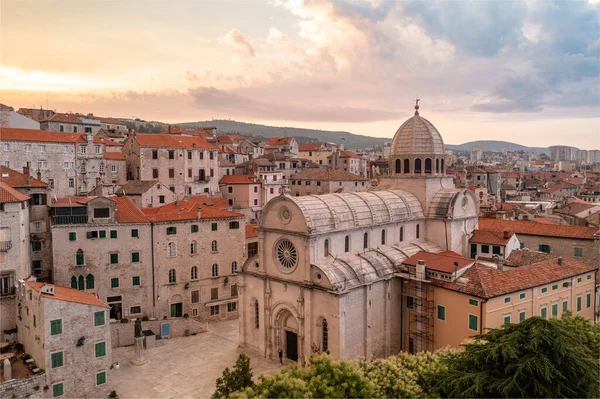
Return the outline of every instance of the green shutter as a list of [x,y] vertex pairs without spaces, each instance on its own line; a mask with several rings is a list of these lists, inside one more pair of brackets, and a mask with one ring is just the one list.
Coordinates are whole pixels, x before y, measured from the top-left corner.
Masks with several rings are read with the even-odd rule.
[[83,265],[84,263],[84,254],[82,253],[77,253],[76,256],[76,265]]
[[63,366],[63,352],[57,352],[51,354],[51,368],[55,368]]
[[591,306],[591,293],[587,293],[586,296],[586,308],[590,308]]
[[568,311],[568,301],[566,300],[564,301],[563,301],[562,305],[562,309],[563,313]]
[[525,311],[521,311],[519,314],[519,320],[520,322],[524,321],[526,317],[526,313]]
[[547,287],[543,287],[541,290],[541,293],[546,293],[547,291]]
[[446,310],[444,306],[438,305],[437,308],[437,318],[440,320],[445,321],[445,310]]
[[509,315],[507,315],[503,317],[504,324],[510,324],[511,322],[511,316]]
[[131,261],[134,263],[139,262],[139,252],[133,252],[131,255]]
[[138,229],[132,229],[131,232],[131,237],[137,238],[138,236],[139,238],[139,234]]
[[36,325],[36,315],[33,315],[33,326],[35,329]]
[[558,305],[556,302],[554,305],[553,303],[551,308],[552,316],[553,317],[557,317],[558,315]]
[[51,335],[55,335],[62,334],[62,320],[60,319],[56,320],[52,320],[50,323],[51,331]]
[[525,293],[521,293],[519,297],[521,299],[525,299],[526,295]]
[[478,317],[474,315],[469,315],[468,325],[470,330],[477,331],[478,331]]
[[74,289],[77,289],[77,278],[74,276],[72,276],[71,279],[71,283],[70,287]]
[[542,318],[545,319],[547,318],[547,308],[545,307],[541,309],[541,313],[540,313]]
[[106,372],[100,372],[96,374],[96,385],[102,385],[106,383]]
[[103,311],[99,311],[94,313],[94,326],[101,326],[105,324],[105,312]]
[[579,312],[581,311],[582,303],[582,299],[581,297],[577,297],[577,302],[576,311]]
[[106,238],[106,230],[100,230],[99,233],[99,238]]
[[87,239],[91,239],[93,236],[92,237],[92,233],[93,232],[89,231],[86,233]]
[[106,355],[106,344],[105,342],[95,343],[95,357],[102,357]]
[[[76,241],[76,236],[77,236],[76,232],[69,232],[69,240],[72,241]],[[61,384],[60,384],[61,386],[63,385]]]
[[110,237],[111,239],[116,238],[117,238],[117,230],[111,230],[110,233]]
[[118,264],[118,254],[110,254],[110,263],[113,264]]
[[191,226],[191,232],[194,233],[199,231],[199,229],[198,225],[194,225],[196,224],[192,225]]
[[474,306],[478,306],[478,301],[473,299],[469,299],[469,304]]
[[59,384],[54,384],[52,388],[53,390],[53,397],[59,397],[64,395],[64,388],[62,383],[57,383]]
[[119,278],[111,278],[111,288],[118,288],[119,286]]
[[212,223],[211,228],[212,231],[217,231],[218,227],[218,225],[215,221],[215,223]]
[[140,276],[133,276],[132,279],[132,285],[134,286],[138,286],[142,285],[140,283]]
[[504,299],[504,303],[510,303],[511,299],[510,297],[505,297]]

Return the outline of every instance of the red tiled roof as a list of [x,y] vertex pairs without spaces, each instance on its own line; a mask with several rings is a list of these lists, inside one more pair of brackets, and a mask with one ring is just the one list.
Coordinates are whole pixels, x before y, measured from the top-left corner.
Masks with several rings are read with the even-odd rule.
[[0,139],[6,141],[24,141],[45,142],[72,143],[81,142],[81,135],[77,133],[52,132],[48,131],[30,129],[8,128],[0,128]]
[[569,183],[564,182],[560,182],[542,191],[544,193],[553,193],[559,191],[563,189],[573,190],[577,188],[578,187],[574,185]]
[[181,201],[177,203],[175,202],[158,207],[148,208],[142,208],[143,213],[153,222],[185,221],[188,220],[198,220],[197,213],[199,207],[200,209],[200,219],[234,218],[244,217],[243,214],[220,209],[210,206],[203,207],[198,203],[190,201]]
[[[105,145],[106,146],[115,146],[122,147],[123,145],[124,144],[113,140],[102,137],[94,136],[93,141],[98,144],[100,143]],[[84,135],[82,133],[82,138],[85,139]]]
[[560,208],[555,209],[553,212],[568,215],[576,215],[581,213],[592,209],[600,205],[598,204],[594,204],[583,202],[574,202],[564,206]]
[[126,159],[125,155],[119,152],[105,152],[105,159],[116,160],[126,160]]
[[258,183],[258,178],[254,175],[225,175],[219,180],[219,184],[254,184]]
[[220,197],[209,197],[205,195],[189,195],[189,201],[198,203],[203,206],[212,206],[219,209],[231,208],[231,206],[224,198]]
[[69,302],[106,308],[110,308],[107,304],[99,299],[93,294],[83,291],[62,286],[33,281],[29,278],[25,280],[26,284],[39,293],[44,286],[50,286],[54,287],[54,295],[41,294],[43,298],[54,299]]
[[54,114],[48,118],[40,120],[40,122],[50,121],[53,122],[61,122],[75,124],[83,124],[79,118],[73,114],[63,113],[56,113]]
[[[416,266],[418,261],[423,260],[427,268],[428,269],[448,273],[454,273],[455,270],[460,270],[474,263],[475,259],[466,258],[452,251],[446,251],[439,253],[432,253],[420,251],[401,262],[406,265]],[[454,263],[458,263],[458,267],[456,269]]]
[[256,229],[259,225],[257,224],[246,224],[245,238],[247,239],[252,238],[258,237],[258,233]]
[[60,207],[64,206],[65,207],[84,206],[90,201],[97,197],[93,196],[66,196],[64,197],[60,197],[52,200],[51,207]]
[[517,234],[557,237],[579,239],[594,239],[594,235],[599,233],[598,229],[593,227],[555,225],[535,223],[524,221],[514,221],[486,218],[481,218],[479,221],[479,230],[490,230],[501,231],[508,230],[513,231]]
[[508,266],[517,267],[524,266],[552,259],[557,259],[559,256],[536,251],[532,251],[528,249],[520,249],[518,250],[513,250],[505,261],[504,264]]
[[142,211],[127,197],[115,196],[105,197],[116,202],[116,218],[115,218],[118,223],[148,223],[149,221]]
[[[13,188],[29,188],[33,187],[42,188],[47,188],[48,184],[44,182],[29,176],[24,175],[24,174],[3,166],[0,166],[0,170],[1,174],[0,181],[4,182],[9,186]],[[9,176],[4,177],[5,173]]]
[[26,195],[19,192],[5,183],[0,181],[0,203],[8,203],[21,202],[26,201],[30,199],[30,197]]
[[188,148],[201,148],[217,150],[218,148],[209,143],[204,138],[197,136],[187,136],[163,134],[145,134],[137,133],[132,137],[143,147],[165,147]]
[[364,177],[345,171],[339,170],[334,170],[326,169],[328,170],[314,169],[305,169],[290,177],[291,180],[308,180],[331,181],[367,181],[368,179]]
[[119,125],[123,126],[126,124],[125,123],[117,119],[116,119],[109,117],[101,117],[92,115],[88,118],[100,121],[101,123]]
[[299,151],[317,151],[322,148],[322,143],[309,143],[307,144],[303,144],[299,146]]
[[270,146],[278,146],[288,144],[290,144],[294,138],[292,137],[281,137],[283,138],[272,137],[266,142],[265,147]]
[[560,224],[560,220],[563,220],[559,218],[559,220],[551,220],[553,219],[547,217],[543,217],[535,216],[533,220],[530,221],[534,223],[545,224],[549,224],[551,225]]
[[[485,244],[506,246],[510,239],[514,234],[513,232],[509,231],[503,232],[505,231],[481,230],[475,230],[473,237],[470,240],[471,243],[478,243]],[[504,238],[505,232],[508,236],[508,238]]]
[[563,259],[563,265],[559,265],[557,259],[552,259],[530,265],[502,271],[480,264],[475,264],[465,271],[459,280],[466,281],[464,284],[457,281],[452,282],[432,279],[429,281],[435,285],[483,298],[490,298],[540,286],[590,272],[597,271],[597,266],[590,266],[571,258]]
[[345,158],[343,157],[357,158],[361,158],[361,156],[352,151],[345,150],[341,150],[343,151],[340,151],[340,157]]

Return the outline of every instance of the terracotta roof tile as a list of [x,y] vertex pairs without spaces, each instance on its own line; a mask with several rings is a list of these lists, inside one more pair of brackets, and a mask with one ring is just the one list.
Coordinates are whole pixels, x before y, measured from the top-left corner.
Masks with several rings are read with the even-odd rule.
[[508,270],[498,270],[491,267],[479,264],[475,264],[462,274],[461,279],[468,281],[464,284],[457,281],[450,282],[439,280],[430,280],[432,284],[484,298],[490,298],[540,286],[590,272],[597,271],[597,266],[589,266],[572,258],[565,258],[561,266],[555,258],[541,262]]
[[102,123],[114,125],[119,125],[123,126],[126,124],[125,123],[117,119],[109,117],[101,117],[92,115],[92,116],[89,117],[89,119],[94,119],[99,121]]
[[40,122],[46,122],[44,121],[55,122],[61,122],[75,124],[83,124],[83,123],[78,117],[73,114],[65,113],[56,113],[51,116],[47,118],[40,120]]
[[272,137],[266,142],[265,146],[278,146],[286,144],[290,144],[294,138],[292,137],[281,137],[283,138]]
[[254,175],[225,175],[219,180],[219,184],[254,184],[259,183],[258,178]]
[[565,189],[570,190],[574,190],[578,187],[574,185],[569,183],[564,182],[560,182],[542,191],[544,193],[554,193],[561,190]]
[[[31,176],[27,176],[24,174],[6,167],[0,165],[0,170],[1,174],[0,181],[4,182],[9,186],[13,188],[46,188],[48,187],[47,183],[34,178]],[[9,175],[6,178],[5,175]]]
[[518,250],[513,250],[505,261],[505,265],[509,266],[516,267],[524,266],[552,259],[557,259],[559,256],[536,251],[532,251],[528,249],[520,249]]
[[413,266],[416,266],[418,261],[423,260],[428,270],[429,269],[446,273],[454,273],[455,269],[454,262],[458,263],[458,268],[455,270],[460,270],[474,263],[475,259],[466,258],[452,251],[446,251],[439,253],[432,253],[420,251],[403,261],[402,264]]
[[508,230],[513,231],[517,234],[557,237],[580,239],[594,239],[594,236],[599,233],[598,229],[593,227],[555,225],[535,223],[527,221],[514,221],[486,218],[479,218],[479,230],[490,230],[501,231]]
[[200,148],[217,150],[218,148],[209,143],[204,138],[197,136],[187,136],[163,134],[145,134],[137,133],[132,137],[143,147],[164,147],[187,148]]
[[308,144],[303,144],[299,146],[299,151],[317,151],[321,149],[323,145],[322,143],[306,143]]
[[209,197],[205,195],[189,195],[189,201],[198,203],[202,206],[212,206],[216,208],[221,209],[231,208],[231,206],[224,198],[220,197]]
[[200,219],[238,218],[244,216],[243,214],[220,209],[210,206],[203,207],[198,203],[190,201],[181,201],[177,203],[175,202],[158,207],[148,208],[143,208],[141,209],[148,218],[150,220],[154,222],[184,221],[189,220],[198,220],[197,213],[199,207],[200,209]]
[[347,150],[344,150],[340,151],[340,157],[345,158],[343,157],[358,158],[362,158],[361,156],[352,151]]
[[[505,246],[509,241],[514,234],[513,232],[509,231],[478,230],[475,230],[473,237],[470,240],[471,243],[476,243]],[[505,232],[508,236],[508,238],[505,238]]]
[[24,194],[23,194],[11,187],[7,184],[1,181],[0,182],[0,203],[8,203],[21,202],[26,201],[30,199],[30,197]]
[[368,179],[364,177],[345,171],[339,170],[334,170],[326,169],[328,170],[314,169],[305,169],[290,177],[291,180],[308,180],[331,181],[367,181]]
[[29,278],[25,280],[26,284],[39,293],[43,287],[48,285],[54,287],[54,295],[41,294],[43,298],[53,299],[58,300],[86,305],[96,306],[106,308],[110,308],[107,304],[99,299],[93,294],[75,289],[62,286],[32,281]]
[[257,224],[246,224],[245,239],[254,238],[258,237],[258,233],[256,229],[259,225]]
[[120,187],[116,192],[117,195],[141,195],[148,191],[149,189],[158,184],[162,184],[158,181],[152,180],[147,181],[145,180],[129,180]]
[[68,143],[73,143],[82,142],[81,134],[77,133],[72,133],[54,132],[30,129],[8,128],[0,128],[0,140],[7,141],[24,141],[45,142]]
[[105,152],[105,159],[116,160],[126,160],[126,159],[125,155],[119,152]]
[[116,218],[115,218],[118,223],[148,223],[149,221],[142,211],[127,197],[113,196],[105,197],[116,202]]
[[564,206],[560,208],[555,209],[553,212],[566,215],[576,215],[589,210],[591,215],[591,210],[600,204],[595,204],[583,202],[574,202]]

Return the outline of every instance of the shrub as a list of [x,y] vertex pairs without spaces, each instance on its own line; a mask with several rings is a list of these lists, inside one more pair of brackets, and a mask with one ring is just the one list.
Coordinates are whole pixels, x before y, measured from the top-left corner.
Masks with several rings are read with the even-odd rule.
[[120,322],[126,324],[124,323],[129,323],[129,319],[127,318],[122,318],[120,321]]
[[143,321],[149,321],[149,317],[148,316],[144,316],[140,319]]
[[20,343],[16,343],[15,345],[15,349],[18,351],[20,351],[24,350],[24,345]]
[[115,390],[112,390],[109,394],[109,398],[116,398],[117,396],[117,394]]
[[184,313],[183,318],[187,319],[188,317],[189,319],[189,314],[188,313]]

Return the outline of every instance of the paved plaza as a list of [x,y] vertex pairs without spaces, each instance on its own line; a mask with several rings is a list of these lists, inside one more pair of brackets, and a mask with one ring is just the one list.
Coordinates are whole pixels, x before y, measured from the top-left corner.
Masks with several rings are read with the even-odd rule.
[[[240,351],[238,347],[238,320],[233,320],[209,325],[209,331],[196,336],[168,339],[164,346],[145,351],[147,362],[139,367],[129,364],[134,355],[134,347],[124,347],[113,349],[113,361],[118,361],[120,366],[118,370],[112,369],[109,375],[109,388],[114,389],[121,398],[209,398],[214,391],[216,378],[220,377],[225,367],[232,367]],[[251,365],[254,376],[275,371],[279,368],[278,362],[267,360],[254,353],[245,353],[251,357]]]

